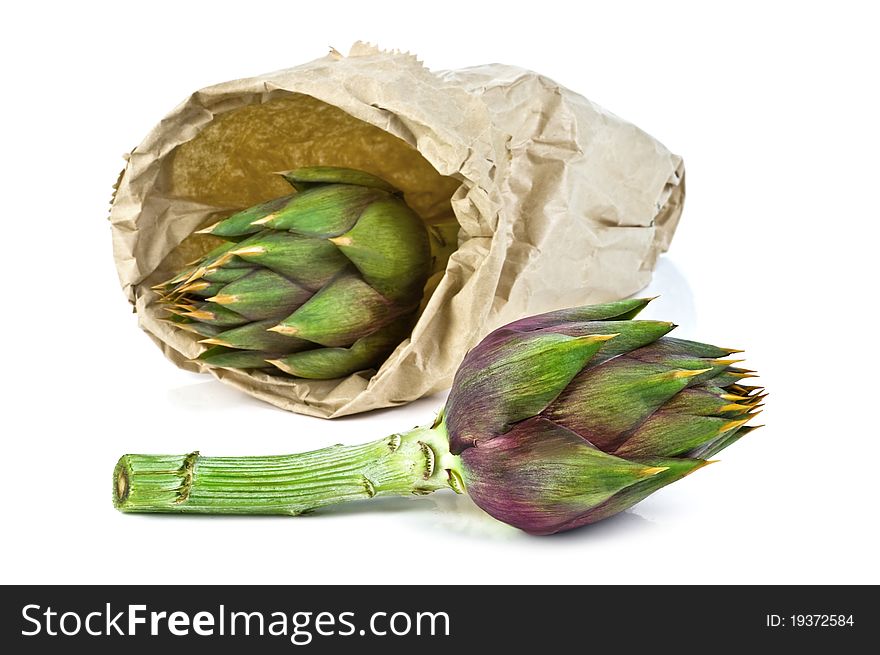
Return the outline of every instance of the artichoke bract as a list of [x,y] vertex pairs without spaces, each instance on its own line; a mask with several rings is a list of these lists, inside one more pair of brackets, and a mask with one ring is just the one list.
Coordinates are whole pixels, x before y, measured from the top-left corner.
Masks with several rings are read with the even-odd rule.
[[744,383],[756,374],[729,357],[738,351],[665,336],[676,326],[666,322],[633,319],[649,300],[637,299],[557,311],[517,321],[492,332],[467,355],[457,373],[445,407],[432,425],[359,446],[338,446],[309,453],[275,457],[207,458],[195,453],[178,456],[125,455],[114,472],[114,504],[125,512],[175,512],[297,514],[337,502],[387,495],[421,494],[444,488],[467,492],[478,506],[497,519],[534,534],[551,534],[600,520],[627,509],[650,494],[706,465],[714,455],[756,428],[745,424],[759,412],[764,388]]
[[226,241],[167,282],[155,287],[174,324],[202,336],[201,343],[209,347],[197,358],[208,365],[227,368],[268,369],[303,378],[331,379],[376,366],[411,332],[432,262],[428,233],[422,220],[408,207],[397,190],[383,180],[365,172],[342,168],[314,167],[282,173],[296,192],[241,211],[200,232]]

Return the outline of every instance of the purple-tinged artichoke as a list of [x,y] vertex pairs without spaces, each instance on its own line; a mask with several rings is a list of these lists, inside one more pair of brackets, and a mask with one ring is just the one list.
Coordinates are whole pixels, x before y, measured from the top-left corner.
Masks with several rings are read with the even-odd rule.
[[467,492],[477,505],[496,518],[533,534],[549,534],[591,523],[625,510],[657,490],[706,465],[711,457],[755,428],[748,425],[765,395],[760,387],[742,384],[754,372],[734,366],[741,360],[727,358],[738,351],[665,336],[676,326],[667,322],[631,320],[649,301],[641,299],[563,310],[523,319],[492,332],[466,356],[456,375],[446,406],[432,425],[360,446],[337,446],[309,453],[276,457],[211,458],[194,453],[186,456],[124,455],[114,474],[114,504],[126,512],[176,512],[297,514],[341,501],[385,495],[423,494],[447,487]]

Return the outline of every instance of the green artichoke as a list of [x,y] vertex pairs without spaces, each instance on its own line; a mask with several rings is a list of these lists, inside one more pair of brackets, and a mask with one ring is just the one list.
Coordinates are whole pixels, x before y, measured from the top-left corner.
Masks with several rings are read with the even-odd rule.
[[466,356],[456,375],[445,407],[432,425],[359,446],[338,446],[309,453],[275,457],[214,458],[193,454],[176,456],[126,455],[118,462],[114,477],[114,504],[125,512],[175,512],[296,514],[334,503],[383,495],[421,494],[448,487],[469,493],[475,503],[495,518],[534,534],[549,534],[591,523],[625,510],[652,493],[706,465],[709,459],[756,428],[745,424],[758,413],[764,388],[743,383],[755,374],[728,357],[738,351],[667,337],[673,323],[632,319],[650,301],[637,299],[557,311],[517,321],[492,332]]
[[300,378],[331,379],[378,365],[408,335],[414,323],[431,265],[429,238],[424,222],[406,205],[397,189],[371,174],[350,169],[321,167],[298,169],[282,175],[297,191],[239,212],[200,232],[226,241],[162,285],[155,287],[174,324],[202,336],[201,343],[210,347],[197,358],[215,367],[278,370]]

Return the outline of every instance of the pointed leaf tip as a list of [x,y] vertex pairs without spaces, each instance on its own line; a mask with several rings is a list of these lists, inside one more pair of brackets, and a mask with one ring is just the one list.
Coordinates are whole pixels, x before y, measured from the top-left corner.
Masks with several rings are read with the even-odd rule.
[[209,338],[203,339],[198,341],[198,343],[208,345],[213,345],[227,347],[234,347],[227,342],[221,339],[215,338]]
[[238,297],[234,295],[226,294],[219,294],[214,296],[207,299],[207,302],[213,302],[221,305],[232,304],[237,303]]
[[228,254],[236,256],[250,256],[262,254],[267,250],[261,246],[247,246],[230,251]]
[[338,246],[348,246],[352,245],[353,241],[350,236],[340,235],[342,236],[333,237],[326,239]]
[[620,333],[612,333],[610,334],[586,335],[582,337],[575,337],[575,340],[579,341],[583,343],[590,343],[603,342],[611,340],[620,335]]
[[690,470],[684,473],[682,477],[686,477],[694,472],[712,464],[719,462],[721,460],[713,459],[708,460],[704,460],[698,465],[694,467]]
[[268,329],[268,331],[277,333],[288,336],[293,336],[299,333],[298,328],[279,324]]
[[674,379],[678,379],[695,377],[710,371],[713,369],[711,368],[707,368],[705,369],[684,369],[676,370],[671,373],[671,377]]
[[743,419],[739,419],[730,421],[723,424],[718,428],[718,433],[721,434],[732,430],[742,426],[750,420],[755,415],[751,415]]
[[268,359],[264,361],[270,365],[274,366],[284,372],[290,373],[289,367],[285,364],[283,360],[279,359]]

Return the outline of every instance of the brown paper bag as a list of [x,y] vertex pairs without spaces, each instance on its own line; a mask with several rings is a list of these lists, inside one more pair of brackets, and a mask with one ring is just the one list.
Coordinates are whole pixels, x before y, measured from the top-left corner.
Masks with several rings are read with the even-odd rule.
[[[321,417],[335,417],[401,404],[448,387],[464,353],[491,329],[522,316],[564,307],[627,297],[647,284],[659,253],[666,251],[683,208],[683,161],[646,133],[546,78],[525,70],[496,64],[433,74],[411,55],[383,51],[358,42],[346,58],[336,53],[294,68],[198,90],[160,122],[128,158],[115,195],[110,216],[115,257],[123,289],[136,308],[140,325],[175,364],[188,370],[208,372],[220,380],[284,409]],[[195,336],[164,322],[150,286],[169,277],[178,266],[207,250],[192,232],[240,209],[289,192],[275,172],[309,165],[334,165],[363,169],[383,177],[405,192],[406,201],[428,222],[454,214],[460,225],[458,249],[452,254],[409,339],[400,344],[378,371],[365,371],[339,380],[301,380],[255,372],[209,368],[191,360],[201,352]]]

